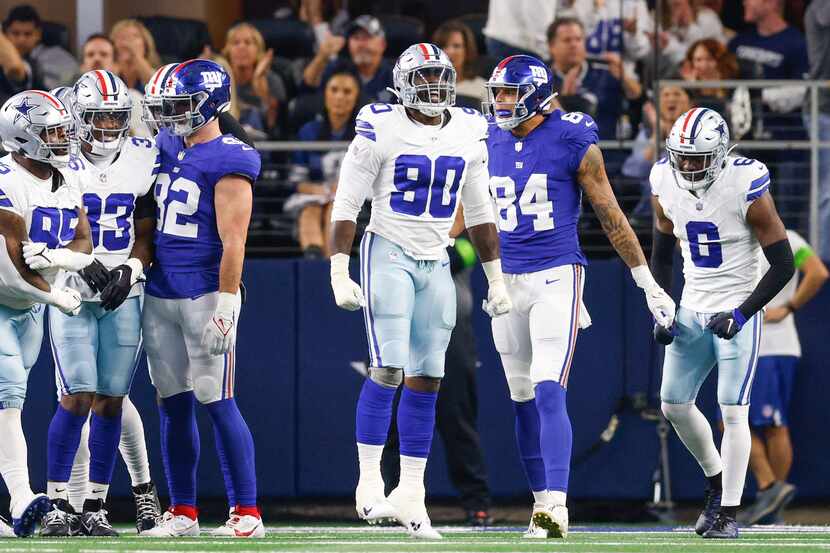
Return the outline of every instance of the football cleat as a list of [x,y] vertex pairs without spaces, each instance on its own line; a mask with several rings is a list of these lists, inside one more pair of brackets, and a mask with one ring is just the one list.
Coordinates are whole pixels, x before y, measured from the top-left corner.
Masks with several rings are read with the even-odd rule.
[[723,513],[719,513],[711,527],[703,534],[703,538],[724,539],[737,539],[739,536],[739,532],[737,522],[734,518]]
[[84,535],[96,537],[117,537],[119,534],[113,528],[107,518],[107,512],[104,508],[104,502],[102,499],[92,500],[87,499],[84,504],[84,512],[80,515],[81,523],[81,530]]
[[4,518],[0,517],[0,538],[15,537],[15,534],[12,528]]
[[559,538],[563,539],[567,537],[568,529],[568,511],[565,505],[547,505],[542,509],[534,512],[532,516],[532,522],[537,528],[541,528],[545,533],[545,538]]
[[396,521],[396,513],[394,508],[388,501],[383,492],[383,484],[375,486],[363,484],[359,481],[355,494],[356,502],[356,510],[360,519],[364,520],[371,525],[379,524],[383,524]]
[[396,514],[396,518],[399,524],[405,527],[410,537],[421,539],[442,539],[441,534],[436,531],[432,526],[426,510],[423,494],[408,494],[399,487],[391,492],[387,499],[389,504],[392,506]]
[[140,534],[155,527],[158,519],[161,518],[161,508],[156,489],[152,481],[132,488],[136,510],[136,525],[137,533]]
[[265,536],[265,530],[261,518],[250,515],[241,515],[232,511],[230,517],[224,525],[212,531],[211,535],[215,537],[254,538],[261,538]]
[[538,512],[545,510],[545,504],[541,503],[534,503],[531,519],[527,531],[523,534],[523,538],[530,539],[544,539],[548,538],[546,530],[536,525],[534,521],[534,515]]
[[176,515],[168,509],[157,522],[156,526],[141,533],[140,536],[145,537],[197,537],[201,534],[198,521],[183,515]]
[[695,532],[702,537],[713,525],[719,513],[722,494],[722,490],[717,490],[707,487],[704,493],[704,508],[697,520],[695,526]]
[[748,509],[744,511],[738,516],[737,520],[743,525],[763,524],[767,520],[775,520],[794,497],[796,492],[795,486],[785,482],[776,481],[770,488],[757,493],[755,503]]
[[66,499],[56,499],[49,502],[49,509],[41,518],[41,523],[40,536],[45,537],[66,537],[80,534],[81,531],[80,518]]

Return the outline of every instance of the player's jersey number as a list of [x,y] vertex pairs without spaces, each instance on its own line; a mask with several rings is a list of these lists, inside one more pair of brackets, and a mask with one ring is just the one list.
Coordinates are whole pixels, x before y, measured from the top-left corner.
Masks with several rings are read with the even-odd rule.
[[171,182],[170,174],[161,173],[157,176],[155,193],[160,212],[157,221],[157,230],[165,234],[186,238],[198,238],[198,223],[186,220],[197,213],[198,209],[201,191],[197,183],[184,177],[178,177]]
[[49,207],[36,207],[32,213],[29,237],[33,242],[45,244],[49,248],[57,248],[73,240],[79,219],[76,211],[72,209]]
[[719,267],[723,263],[722,248],[720,244],[720,238],[719,231],[716,225],[710,222],[691,221],[686,224],[686,231],[689,244],[691,258],[696,267],[713,268]]
[[[89,221],[93,244],[93,248],[98,248],[100,244],[108,251],[119,251],[128,247],[130,243],[131,217],[135,207],[135,195],[127,193],[113,193],[108,195],[105,201],[96,193],[84,193],[83,200]],[[100,220],[104,216],[113,216],[117,228],[113,230],[101,230]]]
[[532,218],[533,229],[537,232],[553,230],[555,226],[553,216],[553,203],[548,196],[547,174],[535,173],[530,175],[521,193],[517,204],[516,199],[516,184],[512,177],[491,177],[490,186],[496,201],[498,212],[498,225],[500,230],[504,232],[512,232],[518,227],[521,218]]
[[393,211],[407,215],[420,216],[427,213],[434,218],[444,219],[452,217],[455,210],[457,193],[465,166],[465,159],[455,156],[440,156],[433,162],[429,157],[422,155],[401,155],[396,159],[393,180],[396,190],[391,193],[390,206]]

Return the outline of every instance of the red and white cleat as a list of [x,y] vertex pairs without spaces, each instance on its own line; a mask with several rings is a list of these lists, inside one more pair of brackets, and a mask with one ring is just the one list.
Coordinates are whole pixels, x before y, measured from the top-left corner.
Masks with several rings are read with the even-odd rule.
[[224,525],[212,531],[211,535],[217,537],[252,538],[261,538],[265,536],[265,529],[261,518],[253,515],[241,515],[233,511]]

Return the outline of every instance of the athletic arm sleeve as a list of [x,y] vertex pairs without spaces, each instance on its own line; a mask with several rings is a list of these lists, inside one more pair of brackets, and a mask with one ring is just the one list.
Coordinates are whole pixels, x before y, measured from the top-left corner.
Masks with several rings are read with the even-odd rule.
[[737,309],[747,320],[767,305],[788,282],[794,273],[795,269],[793,255],[789,241],[785,239],[769,245],[762,250],[770,266],[751,294]]
[[667,292],[671,290],[673,267],[674,252],[676,243],[676,237],[672,234],[666,234],[655,228],[653,235],[653,244],[651,256],[651,269],[655,279],[660,286]]

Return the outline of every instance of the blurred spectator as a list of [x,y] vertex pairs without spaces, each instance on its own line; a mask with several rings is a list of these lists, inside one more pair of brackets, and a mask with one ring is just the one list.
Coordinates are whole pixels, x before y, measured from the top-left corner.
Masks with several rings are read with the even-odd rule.
[[[93,70],[106,70],[117,73],[115,65],[115,46],[108,36],[101,34],[94,34],[89,36],[82,47],[81,58],[80,74]],[[130,87],[129,92],[133,102],[133,107],[131,115],[130,130],[130,135],[148,138],[152,138],[153,134],[148,126],[142,119],[142,105],[143,93]]]
[[[474,35],[469,27],[461,21],[455,20],[450,20],[438,27],[433,35],[433,42],[447,53],[456,71],[456,104],[481,110],[480,103],[486,100],[485,80],[477,74],[478,53]],[[466,97],[477,101],[476,105],[470,105],[474,102],[458,97]]]
[[[804,21],[805,25],[811,79],[830,81],[830,0],[813,0],[806,12]],[[830,148],[820,148],[819,153],[819,230],[819,253],[822,259],[830,261]],[[830,142],[830,88],[819,89],[818,119],[819,141]]]
[[[329,229],[332,203],[334,198],[340,165],[345,154],[345,149],[325,152],[313,151],[296,151],[293,156],[290,182],[296,185],[296,192],[285,202],[284,211],[297,216],[297,237],[304,255],[308,258],[329,257],[327,238]],[[300,141],[349,141],[355,136],[355,123],[356,113],[362,104],[358,102],[360,95],[360,84],[357,75],[346,70],[339,70],[329,77],[324,88],[324,110],[313,120],[302,126],[297,134]]]
[[318,48],[330,36],[335,33],[331,30],[342,28],[348,23],[349,17],[346,5],[346,0],[300,0],[299,13],[299,19],[309,24],[314,31],[316,42]]
[[26,89],[31,88],[31,69],[28,63],[24,60],[15,47],[9,40],[4,33],[0,33],[0,67],[2,67],[2,71],[0,71],[0,105],[13,95]]
[[[346,38],[332,35],[322,43],[317,53],[303,72],[303,80],[306,87],[317,88],[326,83],[329,77],[337,70],[346,69],[356,72],[360,79],[362,94],[371,102],[389,102],[394,96],[385,88],[393,86],[392,67],[383,57],[386,47],[385,32],[379,20],[371,15],[364,15],[355,19],[347,28]],[[333,59],[343,48],[347,44],[348,56],[346,60]]]
[[68,83],[77,72],[78,66],[72,55],[59,46],[46,46],[41,43],[42,35],[42,24],[38,12],[30,5],[20,5],[11,9],[3,23],[3,31],[10,42],[14,45],[21,57],[29,62],[32,72],[32,81],[34,87],[48,90]]
[[653,29],[648,33],[655,42],[660,54],[659,70],[656,74],[661,77],[671,76],[676,73],[689,48],[694,42],[706,38],[713,38],[720,41],[725,42],[722,22],[716,12],[703,5],[695,6],[691,0],[657,0],[662,2],[661,21],[657,22],[658,28],[655,33]]
[[553,83],[554,89],[560,91],[558,99],[566,111],[584,111],[596,119],[600,138],[605,139],[613,139],[617,137],[617,122],[624,109],[623,103],[624,99],[634,100],[642,95],[642,87],[635,77],[624,70],[621,57],[617,54],[608,52],[603,55],[603,61],[588,61],[585,46],[584,28],[578,19],[566,17],[556,19],[550,26],[547,34],[552,61]]
[[[739,34],[729,42],[729,49],[736,54],[744,77],[771,79],[793,79],[793,86],[777,87],[765,87],[760,94],[760,117],[755,118],[756,123],[754,134],[756,139],[770,138],[783,141],[806,140],[807,136],[801,115],[806,89],[796,84],[809,73],[807,49],[804,35],[797,29],[789,25],[783,18],[783,0],[743,0],[745,21],[754,24],[755,28]],[[808,189],[808,160],[805,150],[759,152],[758,157],[770,165],[774,172],[773,187],[780,212],[786,227],[803,231],[806,227],[806,210],[804,204]]]
[[[632,211],[630,217],[631,224],[635,226],[651,226],[651,192],[649,176],[653,164],[662,157],[665,140],[675,121],[684,113],[693,107],[688,91],[679,87],[661,87],[659,101],[659,116],[652,101],[646,102],[643,107],[643,119],[631,153],[622,165],[622,172],[624,176],[637,179],[640,184],[641,194],[639,202]],[[656,130],[658,134],[655,140]]]
[[570,16],[578,18],[583,24],[586,31],[586,49],[589,58],[599,58],[607,52],[620,54],[629,66],[627,69],[633,73],[635,61],[645,58],[651,51],[651,43],[646,32],[652,28],[647,4],[645,0],[561,0],[558,17]]
[[[692,44],[681,67],[680,73],[683,79],[689,81],[703,81],[732,80],[738,78],[738,65],[735,56],[728,50],[724,44],[714,39],[709,38],[697,41]],[[713,88],[711,89],[690,89],[689,92],[696,106],[710,108],[723,115],[729,124],[732,138],[737,139],[744,133],[735,131],[732,114],[731,90],[724,88]]]
[[514,54],[528,54],[546,61],[549,54],[546,44],[546,30],[556,16],[556,0],[490,0],[487,21],[483,31],[486,40],[487,54],[499,60]]
[[235,88],[240,111],[240,123],[257,129],[253,122],[254,117],[265,122],[265,128],[259,128],[270,133],[277,128],[279,107],[287,102],[286,87],[281,77],[271,70],[274,53],[272,49],[265,50],[265,42],[260,32],[251,24],[243,22],[235,25],[228,30],[223,55],[228,59],[235,82]]
[[115,23],[110,32],[110,37],[115,45],[115,49],[118,74],[127,85],[139,91],[143,92],[145,85],[154,72],[161,64],[156,48],[154,39],[148,29],[138,19],[124,19]]

